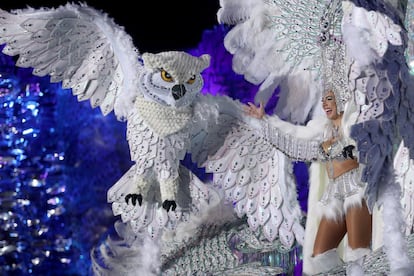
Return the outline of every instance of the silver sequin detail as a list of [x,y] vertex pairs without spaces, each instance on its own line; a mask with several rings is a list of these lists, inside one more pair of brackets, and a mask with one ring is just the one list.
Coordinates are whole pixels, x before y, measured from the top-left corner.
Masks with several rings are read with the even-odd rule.
[[261,121],[262,126],[261,128],[264,139],[286,154],[289,158],[294,159],[301,161],[314,161],[320,159],[320,141],[314,140],[301,139],[289,134],[285,133],[278,128],[270,126],[265,120]]
[[365,183],[360,181],[360,169],[354,169],[345,173],[334,179],[330,179],[328,186],[325,191],[320,201],[324,205],[328,205],[334,198],[343,201],[348,197],[359,193],[361,189],[365,188]]

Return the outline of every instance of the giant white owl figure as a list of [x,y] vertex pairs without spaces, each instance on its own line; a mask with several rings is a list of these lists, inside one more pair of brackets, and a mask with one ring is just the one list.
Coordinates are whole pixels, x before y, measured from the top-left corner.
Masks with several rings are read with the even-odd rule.
[[[107,15],[86,5],[67,4],[55,9],[35,9],[18,10],[11,13],[0,10],[0,44],[6,44],[3,50],[5,54],[19,56],[15,65],[22,67],[33,67],[33,75],[42,76],[50,75],[51,82],[62,82],[63,88],[70,88],[79,101],[89,100],[93,108],[99,107],[104,115],[113,111],[119,120],[127,122],[127,137],[133,166],[108,190],[108,199],[115,215],[120,215],[122,221],[130,224],[135,233],[147,232],[153,238],[158,237],[164,229],[174,230],[180,222],[188,221],[195,216],[201,216],[200,212],[223,203],[221,199],[231,204],[236,203],[236,212],[241,219],[247,211],[250,225],[254,230],[263,227],[266,238],[271,242],[281,235],[283,244],[287,247],[303,240],[302,214],[296,198],[295,185],[288,160],[241,122],[239,118],[244,116],[239,102],[226,96],[216,96],[199,94],[203,86],[202,71],[209,66],[210,56],[196,57],[180,51],[172,51],[155,54],[145,53],[141,55],[132,43],[131,37]],[[191,153],[192,160],[200,166],[207,166],[223,181],[216,181],[215,185],[206,185],[180,164],[186,153]],[[224,162],[218,162],[213,166],[206,163],[209,157],[216,153],[215,158],[227,154],[225,149],[240,149],[235,156],[231,156]],[[242,187],[233,190],[235,180]],[[271,173],[279,166],[280,173]],[[216,151],[223,146],[223,151]]]
[[131,159],[135,164],[125,174],[108,192],[108,200],[111,204],[115,215],[120,215],[123,221],[132,223],[134,231],[148,230],[152,237],[157,237],[165,226],[173,230],[179,221],[188,219],[189,213],[198,212],[202,201],[209,202],[211,196],[199,180],[179,163],[190,152],[195,162],[201,163],[221,145],[220,139],[224,139],[226,131],[238,112],[237,103],[226,97],[214,98],[210,95],[199,94],[204,84],[201,73],[210,63],[210,55],[196,57],[181,51],[172,51],[155,54],[147,53],[141,55],[132,43],[131,37],[107,15],[86,5],[68,4],[55,9],[31,9],[21,10],[10,13],[0,10],[0,44],[6,44],[2,51],[9,55],[19,55],[16,65],[25,68],[31,67],[35,76],[49,75],[51,82],[62,82],[63,88],[70,88],[79,101],[89,100],[92,108],[99,107],[104,115],[113,111],[119,120],[127,122],[127,137],[129,144]]

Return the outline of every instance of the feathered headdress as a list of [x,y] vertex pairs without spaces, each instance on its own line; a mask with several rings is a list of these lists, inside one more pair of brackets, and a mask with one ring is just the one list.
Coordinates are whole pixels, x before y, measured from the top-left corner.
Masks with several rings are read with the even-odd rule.
[[345,47],[342,38],[341,29],[341,22],[343,15],[341,1],[332,1],[327,6],[320,20],[320,27],[321,31],[318,43],[321,48],[321,80],[323,84],[324,94],[331,90],[335,95],[337,108],[339,112],[345,111],[344,110],[345,103],[349,100],[351,94],[349,90],[348,77],[347,69],[349,66],[347,63]]

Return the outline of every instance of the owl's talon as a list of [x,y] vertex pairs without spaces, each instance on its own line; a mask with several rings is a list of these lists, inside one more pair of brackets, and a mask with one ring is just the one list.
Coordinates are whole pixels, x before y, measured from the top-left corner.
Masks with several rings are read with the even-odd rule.
[[176,202],[173,200],[165,200],[162,205],[162,206],[166,211],[167,209],[167,213],[171,208],[172,211],[176,211],[175,210],[177,206]]
[[128,205],[129,203],[129,199],[131,199],[132,205],[136,207],[137,199],[140,207],[142,205],[142,201],[143,199],[141,194],[127,194],[125,197],[125,201]]

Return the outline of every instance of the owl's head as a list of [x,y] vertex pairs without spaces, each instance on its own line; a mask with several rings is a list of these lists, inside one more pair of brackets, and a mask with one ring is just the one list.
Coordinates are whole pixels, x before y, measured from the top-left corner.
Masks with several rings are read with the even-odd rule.
[[144,69],[140,76],[139,83],[140,89],[145,99],[151,101],[167,106],[176,107],[184,107],[192,103],[193,99],[201,90],[204,84],[201,72],[210,65],[210,56],[206,54],[196,57],[181,51],[169,51],[156,54],[144,53],[142,57],[144,64]]

